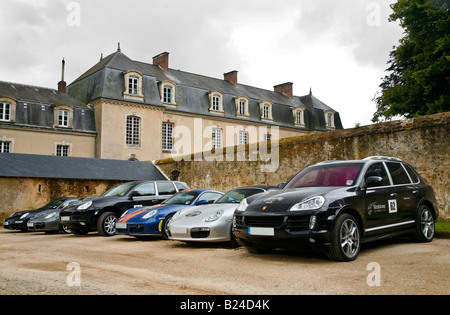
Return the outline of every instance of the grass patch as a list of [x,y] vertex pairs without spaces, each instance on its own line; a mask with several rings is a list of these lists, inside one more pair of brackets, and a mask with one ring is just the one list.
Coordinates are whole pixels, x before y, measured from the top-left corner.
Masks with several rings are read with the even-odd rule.
[[450,238],[450,221],[437,221],[435,225],[435,227],[436,237],[443,238]]

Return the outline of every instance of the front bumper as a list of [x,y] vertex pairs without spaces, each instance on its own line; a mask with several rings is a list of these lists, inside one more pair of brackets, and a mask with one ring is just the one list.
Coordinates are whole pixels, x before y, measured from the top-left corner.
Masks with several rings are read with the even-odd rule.
[[116,234],[120,235],[139,236],[162,236],[161,230],[162,220],[152,224],[130,223],[116,223]]
[[20,220],[11,219],[4,221],[3,225],[4,229],[11,230],[16,230],[27,231],[27,224],[28,220]]
[[65,211],[60,213],[60,224],[67,226],[71,230],[79,230],[96,231],[96,218],[93,211]]
[[233,227],[233,234],[241,245],[248,246],[258,246],[268,248],[298,248],[306,245],[311,246],[325,246],[329,245],[331,237],[331,222],[318,222],[310,229],[311,215],[300,216],[262,216],[258,217],[252,216],[235,215]]
[[219,219],[219,220],[212,222],[204,222],[200,223],[186,224],[182,222],[173,221],[169,223],[169,230],[170,234],[169,238],[172,240],[195,242],[226,242],[230,241],[232,223],[232,219],[224,220]]
[[27,227],[29,231],[38,232],[56,232],[60,231],[60,224],[59,220],[47,221],[31,221],[31,220],[27,223]]

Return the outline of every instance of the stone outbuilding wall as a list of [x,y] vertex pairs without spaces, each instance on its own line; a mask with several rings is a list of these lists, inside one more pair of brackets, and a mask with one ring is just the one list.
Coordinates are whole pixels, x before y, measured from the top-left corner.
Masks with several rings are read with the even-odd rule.
[[[413,165],[420,174],[434,188],[442,218],[450,219],[449,208],[450,203],[449,182],[449,172],[450,166],[449,153],[449,128],[450,112],[405,120],[382,123],[350,129],[314,133],[306,135],[273,142],[268,149],[266,156],[260,154],[256,160],[252,152],[258,149],[257,155],[265,150],[264,144],[259,148],[248,146],[239,146],[232,148],[228,148],[221,154],[209,152],[199,156],[195,155],[187,156],[180,160],[167,159],[156,162],[157,166],[170,177],[185,181],[193,188],[211,188],[220,190],[225,192],[235,187],[258,184],[277,185],[288,180],[304,167],[325,160],[345,160],[360,159],[370,156],[380,155],[397,157]],[[261,161],[268,157],[272,159],[268,163]]]

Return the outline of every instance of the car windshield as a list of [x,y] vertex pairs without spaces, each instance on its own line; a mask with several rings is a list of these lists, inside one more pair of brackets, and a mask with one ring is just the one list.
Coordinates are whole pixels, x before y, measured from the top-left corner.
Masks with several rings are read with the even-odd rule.
[[356,163],[354,164],[324,164],[306,168],[299,173],[287,184],[285,188],[314,187],[343,186],[352,186],[355,182],[357,176],[363,164],[361,163]]
[[42,208],[47,209],[56,209],[65,201],[61,199],[57,199],[59,200],[55,200],[51,202]]
[[132,182],[128,183],[122,184],[111,189],[106,192],[102,195],[101,196],[103,197],[120,196],[120,197],[125,195],[129,190],[133,188],[136,184]]
[[264,192],[264,190],[259,188],[240,188],[228,192],[215,202],[215,204],[222,203],[239,203],[244,199],[250,196],[260,193]]
[[168,204],[187,205],[191,205],[194,200],[196,199],[199,194],[198,192],[190,191],[185,191],[180,193],[179,193],[171,197],[164,202],[164,204]]

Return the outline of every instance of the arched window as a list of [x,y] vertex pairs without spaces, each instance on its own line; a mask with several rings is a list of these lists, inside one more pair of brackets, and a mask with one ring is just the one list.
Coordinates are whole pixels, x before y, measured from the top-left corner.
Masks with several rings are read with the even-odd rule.
[[125,89],[123,93],[125,99],[133,100],[138,101],[144,101],[143,88],[143,75],[144,74],[139,71],[135,70],[131,70],[124,72],[124,77]]
[[265,100],[267,101],[262,101],[260,102],[261,120],[271,121],[273,120],[272,111],[272,107],[273,103],[269,100]]
[[175,93],[176,91],[176,86],[175,82],[174,82],[166,80],[160,83],[160,89],[161,101],[163,104],[170,105],[176,105]]
[[249,110],[249,98],[246,96],[240,96],[235,98],[236,112],[236,116],[239,117],[247,118],[250,117]]
[[209,94],[210,106],[209,111],[213,113],[222,113],[224,112],[223,105],[223,92],[222,92],[218,90],[216,90],[209,92]]

